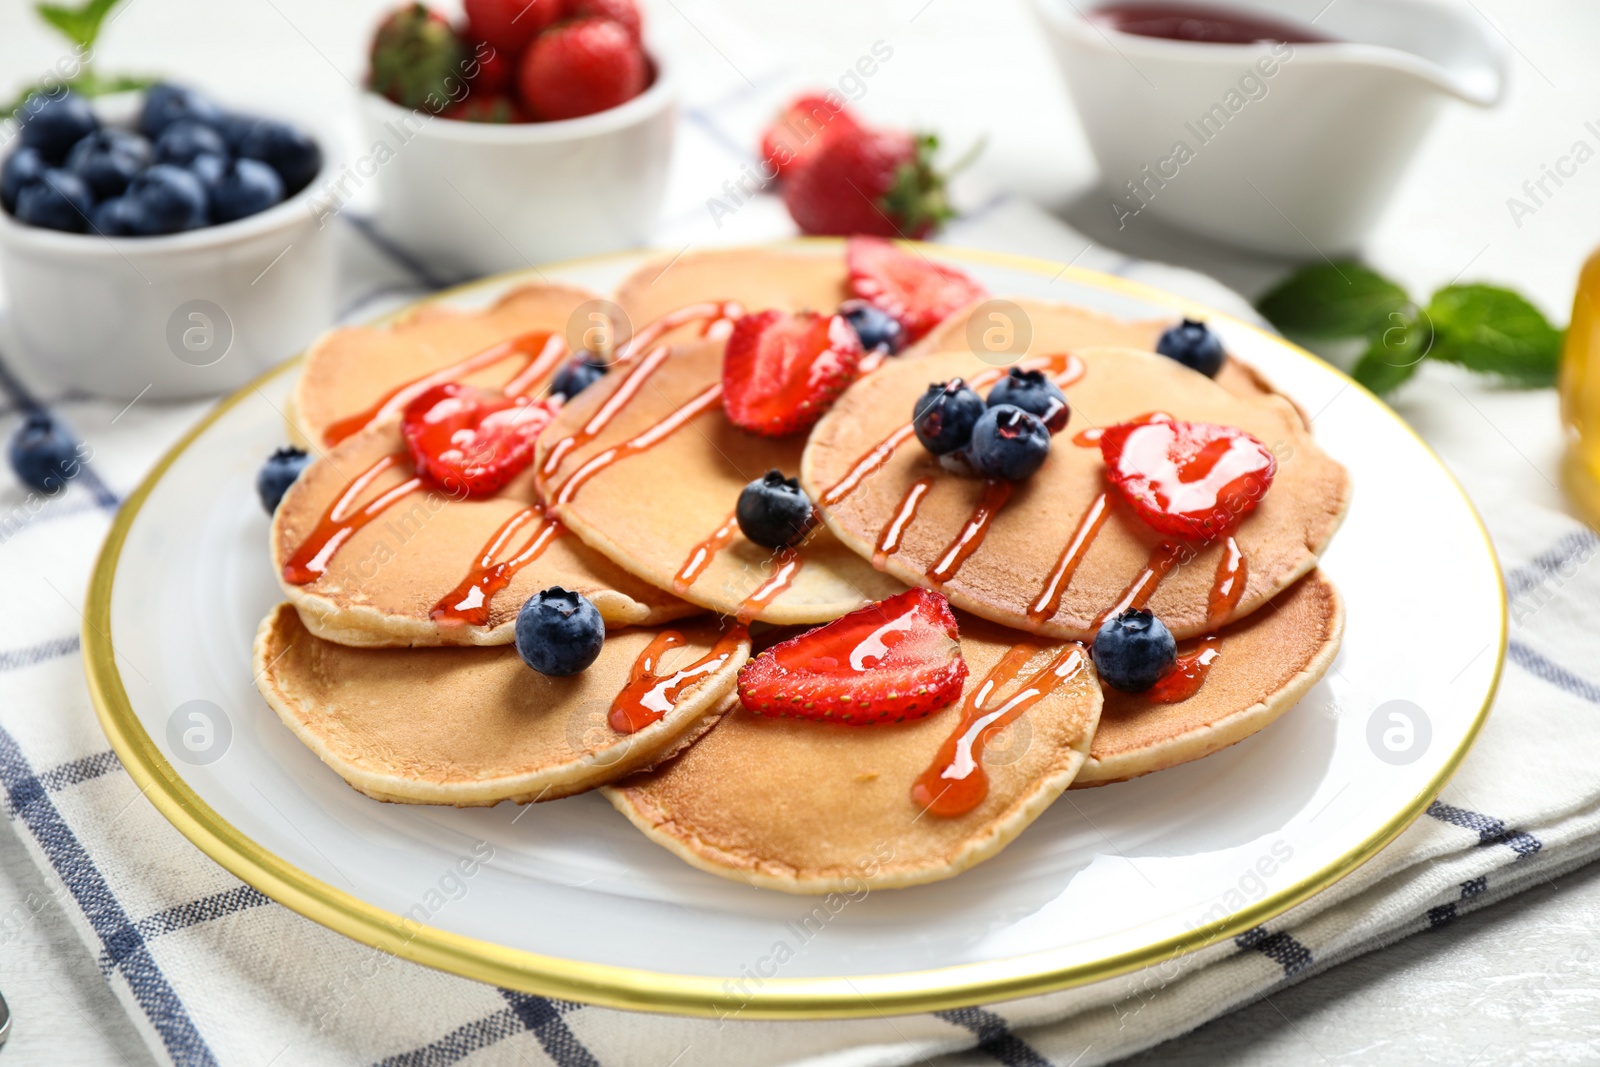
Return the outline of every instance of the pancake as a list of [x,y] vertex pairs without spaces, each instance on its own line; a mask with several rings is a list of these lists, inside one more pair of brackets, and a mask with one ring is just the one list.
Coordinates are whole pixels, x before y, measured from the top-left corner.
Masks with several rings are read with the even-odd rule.
[[[944,560],[988,491],[981,480],[947,473],[912,437],[898,447],[881,467],[861,478],[849,495],[828,492],[882,442],[906,426],[915,402],[930,382],[996,371],[969,353],[940,353],[889,361],[853,385],[813,430],[802,461],[801,481],[841,542],[870,559],[919,478],[931,479],[914,515],[904,526],[898,547],[878,564],[899,580],[942,589],[955,605],[1005,625],[1064,639],[1091,640],[1097,616],[1120,602],[1168,545],[1130,510],[1106,481],[1099,448],[1074,444],[1076,433],[1155,412],[1242,428],[1261,440],[1278,458],[1277,478],[1234,535],[1247,571],[1237,604],[1213,617],[1210,593],[1229,550],[1227,540],[1178,547],[1176,564],[1158,583],[1147,605],[1181,640],[1249,614],[1310,570],[1344,516],[1350,492],[1346,470],[1317,447],[1292,404],[1274,394],[1236,395],[1165,357],[1116,347],[1078,350],[1085,374],[1065,389],[1073,410],[1069,427],[1055,437],[1048,460],[1032,478],[1017,484],[981,539],[967,538],[970,554],[942,584],[928,576]],[[1103,492],[1109,497],[1103,522],[1065,583],[1058,572],[1080,523]],[[1060,595],[1052,611],[1051,591]]]
[[[615,299],[635,331],[671,312],[706,301],[737,301],[746,312],[774,308],[792,312],[809,309],[831,313],[851,295],[843,244],[822,244],[813,250],[789,250],[750,248],[697,251],[651,261],[633,272],[618,287]],[[686,340],[694,336],[693,326],[666,334],[670,340]]]
[[[902,354],[908,356],[950,351],[965,351],[984,355],[986,327],[1000,329],[995,344],[1003,353],[1013,349],[1020,356],[1104,346],[1125,347],[1153,352],[1162,333],[1176,323],[1171,320],[1122,320],[1074,305],[1027,298],[1004,298],[979,301],[948,317]],[[1240,397],[1275,393],[1269,381],[1250,365],[1229,355],[1214,381]],[[998,305],[1008,304],[1020,311],[1020,315]]]
[[[907,886],[948,878],[996,854],[1059,796],[1084,763],[1101,705],[1100,689],[1079,645],[1046,642],[1015,677],[1024,681],[1058,657],[1078,651],[1082,668],[994,735],[982,765],[990,780],[987,796],[966,814],[949,816],[926,811],[912,797],[912,787],[962,720],[962,701],[916,722],[894,725],[854,726],[757,716],[736,705],[713,729],[672,761],[606,789],[605,796],[645,834],[699,869],[764,888],[810,894]],[[961,616],[961,647],[970,670],[964,698],[972,696],[1020,636],[978,619]],[[983,707],[995,709],[1026,681],[1001,684]]]
[[[543,330],[564,338],[574,311],[585,302],[597,299],[593,293],[567,286],[536,284],[513,288],[483,310],[465,311],[438,304],[426,304],[388,326],[341,327],[327,332],[310,347],[287,409],[292,437],[303,447],[323,447],[330,426],[372,409],[395,390],[516,336]],[[498,389],[522,366],[522,360],[506,359],[458,379],[465,382]]]
[[[523,803],[575,794],[662,760],[702,732],[722,710],[749,651],[747,638],[721,651],[728,656],[718,669],[684,690],[664,717],[632,734],[618,734],[607,722],[612,702],[628,683],[636,659],[658,632],[641,628],[608,636],[598,660],[581,674],[561,679],[543,676],[525,666],[513,649],[354,649],[320,640],[305,629],[292,606],[281,603],[260,625],[254,648],[257,687],[289,729],[354,788],[376,800],[481,807],[509,799]],[[665,655],[656,674],[678,670],[712,652],[723,633],[713,620],[698,620],[676,628],[687,643]]]
[[[378,474],[357,499],[362,506],[411,478],[413,469],[396,420],[363,430],[331,449],[294,482],[277,509],[271,529],[271,556],[285,594],[315,635],[344,645],[373,647],[509,644],[516,614],[528,596],[556,584],[584,595],[594,603],[609,627],[651,625],[696,613],[695,607],[634,577],[565,531],[544,529],[539,513],[526,513],[535,500],[532,470],[522,473],[495,496],[487,499],[453,499],[444,492],[420,489],[401,498],[349,537],[328,559],[324,574],[305,585],[283,580],[283,567],[312,535],[331,506],[357,477],[391,455],[400,457],[393,467]],[[489,563],[511,560],[543,534],[544,549],[490,596],[477,618],[438,622],[430,616],[435,605],[478,602],[470,588],[462,587],[497,533],[521,513],[523,521]]]
[[1336,590],[1320,571],[1313,571],[1251,616],[1221,631],[1220,653],[1197,693],[1185,700],[1162,705],[1142,696],[1106,689],[1104,705],[1088,762],[1073,783],[1073,789],[1121,781],[1207,756],[1240,741],[1267,726],[1295,704],[1322,677],[1338,653],[1344,625],[1343,604]]
[[[540,478],[540,490],[556,517],[589,545],[632,574],[704,608],[778,624],[822,623],[905,589],[900,582],[877,571],[821,527],[799,548],[791,582],[762,606],[746,604],[748,599],[788,570],[779,555],[745,539],[731,519],[741,489],[773,468],[792,476],[799,471],[804,435],[768,439],[741,431],[726,418],[714,389],[720,388],[722,345],[698,340],[621,365],[572,400],[541,435],[534,467]],[[703,408],[645,449],[629,454],[589,477],[572,478],[585,464],[660,425],[699,397]],[[616,411],[596,436],[569,449],[562,444],[609,411]],[[674,584],[701,550],[704,564],[691,582]],[[729,537],[719,550],[712,543],[720,529]],[[546,473],[553,454],[559,462]]]

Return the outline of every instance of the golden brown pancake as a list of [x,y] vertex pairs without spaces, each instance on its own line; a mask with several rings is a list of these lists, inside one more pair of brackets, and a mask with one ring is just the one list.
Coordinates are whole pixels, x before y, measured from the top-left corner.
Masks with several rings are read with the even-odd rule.
[[[1069,427],[1055,437],[1045,466],[1016,487],[971,555],[941,587],[953,604],[1005,625],[1062,638],[1092,640],[1097,616],[1117,603],[1164,543],[1163,537],[1137,517],[1108,485],[1099,448],[1078,446],[1071,438],[1086,428],[1112,425],[1152,412],[1243,428],[1278,456],[1277,479],[1235,534],[1248,571],[1237,606],[1216,621],[1219,625],[1247,615],[1310,570],[1344,515],[1350,493],[1346,471],[1314,444],[1294,407],[1277,395],[1238,396],[1167,358],[1116,347],[1079,350],[1086,374],[1065,390],[1073,409]],[[909,421],[914,404],[930,383],[992,369],[969,353],[938,353],[891,361],[853,385],[813,430],[802,462],[802,481],[840,541],[869,559],[918,478],[930,478],[929,487],[894,552],[881,562],[887,572],[908,583],[936,586],[929,574],[946,556],[986,493],[983,481],[947,473],[912,437],[899,446],[885,464],[837,503],[827,495],[865,455]],[[1181,640],[1211,629],[1209,599],[1226,544],[1196,544],[1159,584],[1147,605]],[[1053,576],[1080,522],[1101,493],[1110,494],[1107,518],[1063,589],[1054,612],[1043,611]]]
[[[697,550],[730,522],[741,489],[773,468],[793,477],[798,472],[805,435],[768,439],[739,430],[725,417],[719,399],[712,395],[703,411],[645,450],[624,456],[591,477],[564,503],[569,479],[588,462],[650,430],[720,383],[722,346],[717,342],[693,342],[677,346],[646,375],[647,358],[617,367],[567,405],[541,436],[534,468],[540,472],[541,490],[558,518],[588,544],[639,578],[722,614],[736,614],[782,565],[773,551],[751,543],[732,524],[725,548],[707,553],[704,568],[687,586],[673,586]],[[751,617],[777,624],[822,623],[904,589],[820,529],[798,550],[800,564],[789,586]],[[544,475],[545,464],[563,439],[578,433],[597,413],[607,409],[613,395],[625,396],[632,395],[597,436],[565,453],[552,474]]]
[[[355,649],[321,640],[305,629],[292,605],[280,604],[261,622],[254,648],[257,686],[288,728],[353,787],[377,800],[479,807],[509,799],[523,803],[572,795],[660,761],[697,736],[720,712],[748,655],[747,639],[731,650],[721,667],[682,691],[665,717],[631,734],[619,734],[607,722],[612,702],[628,683],[636,659],[659,632],[642,628],[609,635],[597,661],[581,674],[563,678],[545,677],[524,665],[514,649]],[[702,619],[674,628],[687,642],[666,654],[654,674],[669,674],[711,653],[722,634],[714,620]]]
[[[582,594],[593,602],[609,626],[650,625],[696,613],[691,605],[634,577],[566,531],[551,538],[542,552],[488,600],[488,618],[480,623],[434,621],[429,614],[469,576],[499,529],[535,501],[532,470],[522,473],[497,495],[486,499],[453,499],[441,491],[419,489],[401,498],[357,531],[333,553],[322,576],[303,586],[280,579],[284,565],[315,530],[330,506],[359,475],[392,454],[403,459],[377,476],[358,499],[362,505],[412,477],[413,469],[396,420],[364,430],[331,449],[294,482],[277,509],[271,529],[271,554],[285,593],[316,636],[355,647],[510,644],[516,615],[526,598],[555,584]],[[540,531],[539,517],[530,515],[492,562],[514,558]]]
[[[687,252],[677,257],[663,257],[641,266],[620,284],[615,297],[635,332],[674,310],[709,301],[737,301],[747,313],[772,308],[788,311],[813,310],[831,313],[850,295],[843,243],[791,250],[746,248]],[[698,327],[686,327],[667,336],[681,341],[695,335]]]
[[697,868],[764,888],[815,894],[868,885],[874,889],[914,885],[947,878],[996,854],[1057,798],[1083,765],[1101,705],[1100,689],[1086,655],[1075,644],[1046,642],[1014,678],[994,690],[983,708],[998,708],[1036,672],[1076,650],[1082,668],[992,737],[982,764],[990,784],[986,798],[965,814],[950,817],[926,811],[912,797],[912,787],[962,720],[963,703],[1022,636],[969,616],[960,616],[961,647],[970,671],[963,700],[916,722],[892,725],[852,726],[755,715],[736,704],[712,730],[670,762],[606,789],[607,798],[649,837]]
[[1088,762],[1074,781],[1074,788],[1126,780],[1210,755],[1257,732],[1295,705],[1329,668],[1340,647],[1344,621],[1342,599],[1319,569],[1304,577],[1252,615],[1220,631],[1219,654],[1199,690],[1186,700],[1166,704],[1106,687],[1104,705]]
[[[533,331],[549,331],[564,337],[573,313],[583,303],[596,299],[596,295],[570,286],[539,284],[513,288],[483,310],[465,311],[436,303],[426,304],[388,326],[341,327],[325,334],[310,347],[287,409],[292,434],[300,445],[322,447],[329,426],[372,408],[394,390],[506,340]],[[509,359],[461,378],[466,383],[497,388],[507,382],[521,363]]]
[[[902,355],[907,356],[949,351],[968,351],[1001,363],[1012,352],[1021,357],[1104,346],[1125,347],[1153,352],[1161,334],[1176,323],[1169,319],[1123,320],[1074,305],[1028,298],[1001,297],[983,299],[949,316]],[[1230,355],[1214,380],[1222,387],[1243,397],[1276,392],[1268,381],[1254,368]]]

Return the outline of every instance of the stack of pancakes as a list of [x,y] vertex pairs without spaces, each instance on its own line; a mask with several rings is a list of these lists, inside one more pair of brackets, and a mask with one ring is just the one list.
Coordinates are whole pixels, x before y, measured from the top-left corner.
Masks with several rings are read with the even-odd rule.
[[[271,550],[279,571],[321,526],[370,506],[374,517],[342,535],[314,581],[283,584],[287,599],[262,622],[255,649],[258,686],[286,725],[352,786],[378,800],[467,806],[548,800],[598,787],[644,833],[700,869],[792,893],[909,885],[945,878],[999,851],[1066,788],[1125,780],[1211,754],[1261,729],[1295,703],[1332,663],[1343,627],[1340,597],[1315,566],[1348,505],[1346,472],[1316,446],[1302,412],[1233,358],[1213,381],[1152,352],[1168,321],[1124,322],[1065,305],[1013,300],[1032,328],[1027,350],[1003,355],[973,350],[975,304],[858,380],[808,434],[763,439],[735,428],[716,401],[728,307],[832,310],[852,295],[841,248],[800,251],[738,250],[687,255],[638,270],[615,293],[615,306],[640,332],[608,374],[568,402],[540,436],[532,465],[491,498],[469,500],[414,481],[396,414],[421,383],[451,380],[539,395],[566,354],[561,341],[596,295],[556,285],[520,287],[479,312],[429,307],[387,327],[338,329],[312,348],[292,399],[291,434],[318,458],[285,496],[272,523]],[[735,677],[753,650],[912,586],[938,588],[956,609],[969,676],[961,702],[913,723],[859,727],[753,715],[738,703]],[[1244,428],[1278,456],[1277,479],[1231,540],[1189,545],[1162,578],[1147,569],[1168,546],[1108,489],[1098,448],[1074,446],[1072,435],[1153,413]],[[983,506],[983,482],[947,472],[902,431],[928,383],[1070,358],[1072,421],[1040,472],[1015,488],[958,568],[941,567]],[[1136,590],[1181,642],[1206,639],[1216,652],[1203,686],[1173,703],[1102,688],[1081,645],[1093,640],[1097,619]],[[512,645],[514,617],[527,597],[555,585],[593,601],[609,628],[598,662],[572,678],[543,677],[524,666]],[[1067,679],[981,741],[985,797],[961,815],[926,811],[911,790],[959,725],[1002,705],[1044,666],[1071,662]],[[774,553],[744,539],[731,517],[741,488],[771,468],[802,479],[824,522],[794,553]],[[612,725],[619,694],[702,663],[649,724],[628,734]],[[1247,563],[1235,607],[1219,618],[1210,594],[1222,556],[1236,549]],[[708,315],[662,318],[703,303]]]

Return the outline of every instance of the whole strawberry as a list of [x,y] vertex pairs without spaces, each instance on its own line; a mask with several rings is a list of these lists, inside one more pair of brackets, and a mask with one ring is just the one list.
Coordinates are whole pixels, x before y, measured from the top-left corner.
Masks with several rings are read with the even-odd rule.
[[370,88],[402,107],[439,111],[450,102],[450,79],[460,79],[467,52],[463,42],[445,19],[419,2],[395,9],[380,24],[372,41]]
[[563,0],[463,0],[470,35],[486,42],[503,55],[508,62],[514,62],[531,41],[542,31],[564,15]]
[[642,32],[642,21],[640,13],[633,0],[573,0],[566,11],[569,18],[583,18],[594,17],[611,19],[624,27],[635,41],[640,41]]
[[946,199],[943,177],[932,167],[931,158],[939,143],[934,136],[858,127],[842,129],[828,138],[784,178],[783,199],[794,221],[804,233],[822,235],[867,235],[914,238],[926,236],[953,214]]
[[519,73],[519,84],[525,108],[538,120],[558,120],[584,116],[618,106],[641,93],[649,81],[649,66],[639,45],[622,25],[610,19],[588,18],[560,23],[540,35],[523,57]]

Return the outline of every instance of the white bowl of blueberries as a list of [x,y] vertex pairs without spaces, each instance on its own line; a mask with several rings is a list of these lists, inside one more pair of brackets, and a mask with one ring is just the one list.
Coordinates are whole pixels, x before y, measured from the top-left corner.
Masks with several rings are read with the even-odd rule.
[[333,252],[325,224],[309,207],[329,163],[318,140],[290,122],[232,111],[185,87],[161,83],[144,92],[89,101],[69,91],[33,95],[17,112],[14,148],[0,165],[0,256],[10,320],[33,373],[60,388],[125,399],[196,397],[234,389],[303,347],[332,320]]

